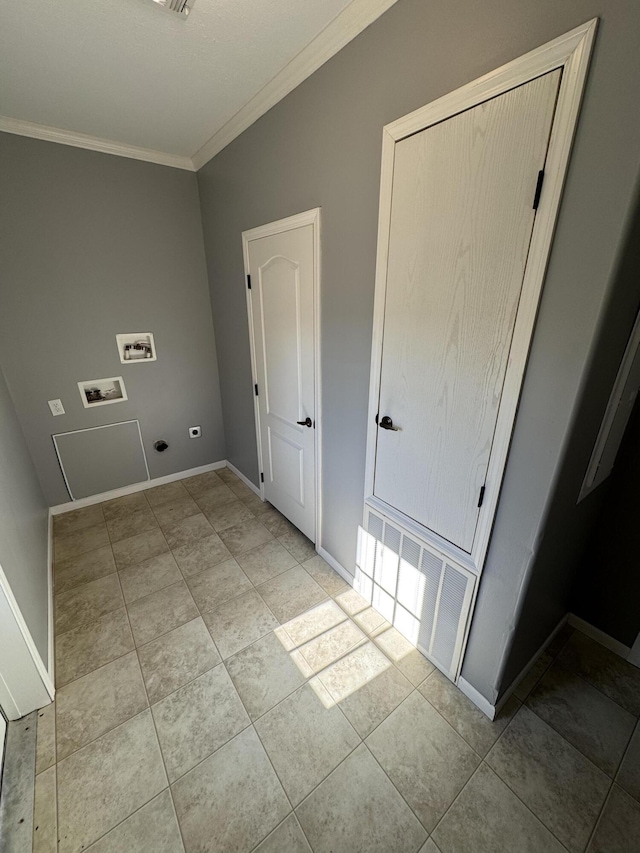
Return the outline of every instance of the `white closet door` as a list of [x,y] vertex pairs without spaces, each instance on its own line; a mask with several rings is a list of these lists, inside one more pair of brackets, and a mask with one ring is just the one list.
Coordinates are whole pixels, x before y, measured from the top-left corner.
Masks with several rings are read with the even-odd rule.
[[251,240],[248,245],[249,270],[251,277],[251,307],[258,386],[258,400],[265,497],[315,543],[315,420],[314,275],[314,225],[306,225],[273,235]]
[[558,69],[396,143],[395,152],[379,408],[379,417],[390,416],[397,431],[378,428],[377,437],[374,495],[469,553],[477,524],[480,489],[484,486],[535,213],[532,207],[539,171],[544,165],[561,73]]

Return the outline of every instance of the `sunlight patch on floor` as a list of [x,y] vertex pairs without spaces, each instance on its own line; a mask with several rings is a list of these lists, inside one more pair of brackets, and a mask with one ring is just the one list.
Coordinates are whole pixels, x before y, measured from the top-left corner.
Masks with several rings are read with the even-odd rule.
[[415,651],[420,631],[419,615],[424,594],[425,577],[410,563],[393,550],[360,528],[358,556],[354,586],[315,606],[276,629],[275,633],[324,706],[330,709],[375,679],[393,663],[397,664]]

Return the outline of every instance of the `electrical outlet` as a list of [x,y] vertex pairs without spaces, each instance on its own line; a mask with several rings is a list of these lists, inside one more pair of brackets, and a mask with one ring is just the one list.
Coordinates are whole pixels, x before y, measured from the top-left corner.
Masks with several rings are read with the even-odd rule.
[[52,414],[52,415],[56,416],[65,414],[65,410],[62,403],[60,399],[47,401]]
[[201,426],[192,426],[194,427],[189,427],[189,437],[192,438],[197,438],[201,437],[202,433]]

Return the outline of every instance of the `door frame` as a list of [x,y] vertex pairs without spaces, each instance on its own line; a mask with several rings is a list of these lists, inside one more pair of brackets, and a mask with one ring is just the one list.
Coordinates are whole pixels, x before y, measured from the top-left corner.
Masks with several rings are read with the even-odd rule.
[[[577,501],[579,503],[601,484],[613,471],[617,454],[622,442],[638,391],[637,374],[640,356],[640,310],[637,315],[623,355],[592,452]],[[612,466],[605,470],[601,470],[601,462],[610,445],[614,451]],[[614,431],[614,425],[622,427]],[[635,382],[630,384],[635,374]]]
[[[321,395],[321,325],[320,320],[321,304],[320,291],[321,261],[320,248],[321,208],[317,207],[310,210],[251,229],[242,232],[242,240],[248,325],[249,331],[252,382],[253,386],[258,383],[256,353],[253,323],[252,293],[247,284],[247,277],[249,273],[249,243],[254,240],[275,235],[311,224],[313,230],[314,266],[313,272],[314,344],[314,447],[315,463],[314,467],[315,487],[315,545],[317,552],[321,546],[322,516],[321,434],[322,428]],[[262,454],[261,429],[258,396],[252,393],[253,397],[258,461],[260,472],[264,471]],[[264,483],[259,482],[260,498],[264,500]]]
[[[365,477],[365,504],[397,521],[477,575],[481,572],[487,552],[507,458],[548,260],[597,25],[596,18],[384,127],[383,134],[377,253]],[[484,499],[479,515],[471,554],[466,552],[406,516],[373,495],[377,434],[376,416],[379,402],[395,146],[401,140],[558,68],[563,68],[544,170],[544,185],[534,223],[494,436],[487,472]]]
[[[39,653],[2,566],[0,566],[0,633],[2,641],[0,645],[0,704],[7,720],[16,720],[36,709],[43,707],[54,699],[55,689],[52,679]],[[52,624],[50,620],[49,625],[49,659],[53,655]],[[52,614],[50,597],[49,602],[49,620]]]

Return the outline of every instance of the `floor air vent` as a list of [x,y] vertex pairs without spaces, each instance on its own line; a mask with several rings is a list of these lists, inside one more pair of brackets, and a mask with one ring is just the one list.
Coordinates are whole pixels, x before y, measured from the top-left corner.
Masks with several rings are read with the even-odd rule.
[[454,681],[458,676],[469,611],[475,584],[475,576],[404,529],[399,525],[367,507],[365,528],[362,533],[358,557],[357,587],[383,614],[400,631]]

